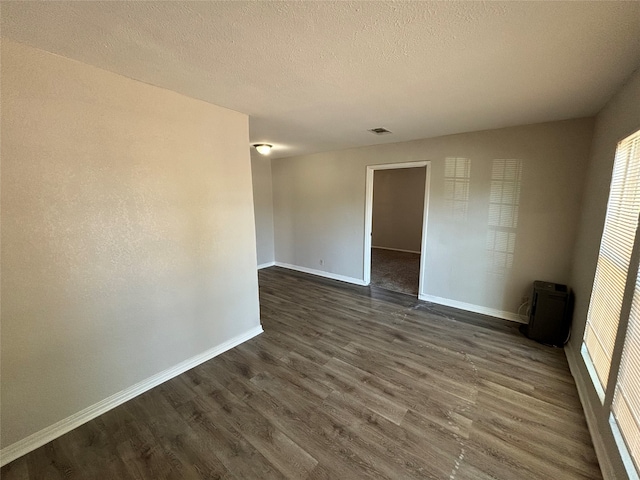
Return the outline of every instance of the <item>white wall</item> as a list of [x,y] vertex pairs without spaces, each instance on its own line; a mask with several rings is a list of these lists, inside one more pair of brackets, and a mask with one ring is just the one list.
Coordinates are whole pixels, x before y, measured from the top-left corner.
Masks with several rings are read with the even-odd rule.
[[611,469],[616,476],[608,478],[626,478],[608,424],[608,411],[604,410],[590,380],[580,353],[601,238],[603,230],[616,147],[619,141],[640,129],[640,71],[637,71],[620,91],[614,96],[597,116],[590,161],[583,199],[578,234],[574,256],[571,281],[576,297],[571,338],[567,353],[572,370],[581,393],[588,419],[592,419],[590,426],[598,431],[594,440],[603,470]]
[[[363,281],[364,220],[366,165],[427,160],[432,161],[426,256],[425,293],[431,296],[513,313],[535,279],[566,283],[570,280],[570,267],[593,124],[593,119],[573,120],[479,132],[282,159],[272,161],[274,203],[274,226],[276,261]],[[520,159],[522,167],[517,227],[506,229],[492,226],[492,178],[494,162],[506,159]],[[501,256],[488,249],[488,242],[497,230],[515,234],[512,267],[500,269]],[[451,195],[452,169],[458,161],[463,165],[469,159],[468,200],[455,200]],[[460,168],[460,181],[464,183],[464,168]]]
[[256,236],[257,262],[259,266],[271,265],[274,261],[273,207],[272,188],[271,159],[265,157],[257,158],[251,158],[255,220]]
[[260,329],[247,116],[3,39],[1,100],[2,208],[2,357],[2,447],[9,446],[116,393],[220,345]]
[[420,252],[421,246],[426,167],[416,168],[378,170],[374,172],[373,204],[372,219],[372,246],[377,247]]

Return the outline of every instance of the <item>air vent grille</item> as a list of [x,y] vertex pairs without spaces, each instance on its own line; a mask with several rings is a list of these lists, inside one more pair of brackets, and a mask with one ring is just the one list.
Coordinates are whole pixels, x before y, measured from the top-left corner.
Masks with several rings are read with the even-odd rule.
[[392,132],[382,127],[376,127],[378,128],[374,128],[367,130],[370,132],[376,135],[380,135],[391,134]]

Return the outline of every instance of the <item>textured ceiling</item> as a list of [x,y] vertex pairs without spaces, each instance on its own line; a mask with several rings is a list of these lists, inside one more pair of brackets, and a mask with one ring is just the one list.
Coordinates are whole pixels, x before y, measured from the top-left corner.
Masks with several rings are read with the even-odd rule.
[[[274,143],[273,158],[470,131],[593,115],[640,64],[640,2],[238,2],[1,2],[2,36],[250,115],[251,142]],[[366,129],[383,126],[392,131],[393,135],[375,136]]]

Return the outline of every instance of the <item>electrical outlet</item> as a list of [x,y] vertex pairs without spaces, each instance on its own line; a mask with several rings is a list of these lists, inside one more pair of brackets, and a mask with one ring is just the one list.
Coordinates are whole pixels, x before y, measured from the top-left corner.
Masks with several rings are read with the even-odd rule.
[[322,259],[320,259],[319,262],[322,267],[324,264],[324,260]]

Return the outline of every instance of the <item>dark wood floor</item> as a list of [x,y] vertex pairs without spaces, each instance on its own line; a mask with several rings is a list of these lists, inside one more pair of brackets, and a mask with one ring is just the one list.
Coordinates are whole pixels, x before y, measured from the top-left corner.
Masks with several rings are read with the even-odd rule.
[[354,479],[364,478],[469,480],[496,479],[597,479],[601,476],[578,397],[562,350],[543,346],[521,336],[513,323],[440,307],[380,289],[353,286],[275,268],[260,271],[260,293],[264,334],[146,393],[2,468],[2,479],[70,479],[295,478]]

